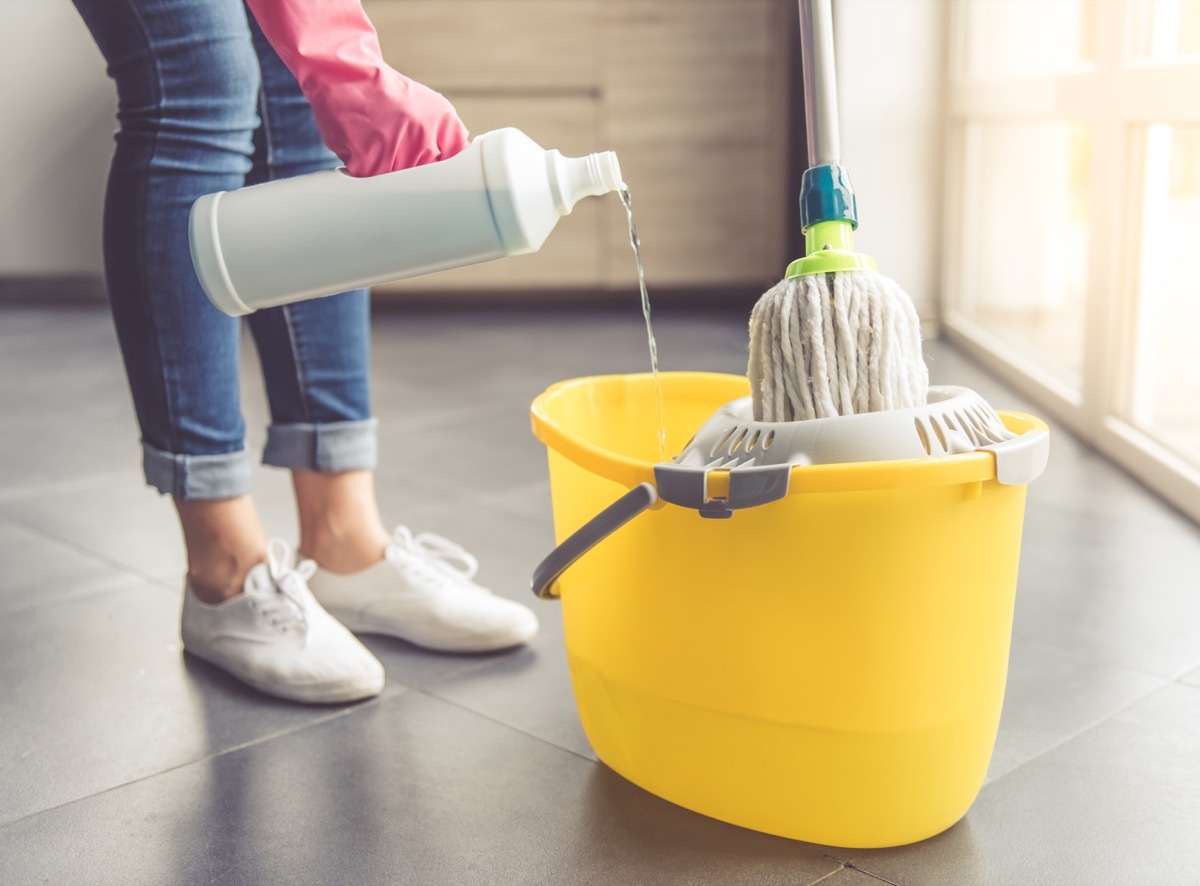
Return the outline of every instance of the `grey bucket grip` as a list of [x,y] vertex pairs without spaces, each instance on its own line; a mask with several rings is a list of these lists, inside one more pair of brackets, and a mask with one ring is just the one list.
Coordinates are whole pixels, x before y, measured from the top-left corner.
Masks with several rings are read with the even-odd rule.
[[989,445],[979,447],[979,451],[991,451],[995,457],[997,482],[1006,485],[1026,485],[1041,475],[1047,465],[1049,452],[1049,434],[1045,431],[1033,429],[1011,439]]
[[729,518],[736,509],[752,507],[778,500],[786,496],[789,488],[791,465],[786,464],[754,467],[742,467],[729,471],[729,491],[727,499],[706,499],[709,469],[664,463],[654,466],[656,484],[642,483],[614,502],[556,547],[536,568],[532,580],[532,590],[540,599],[558,599],[554,586],[560,576],[579,558],[660,499],[664,501],[697,511],[705,518]]
[[782,499],[788,492],[792,465],[784,464],[728,469],[729,490],[727,499],[707,499],[708,470],[663,463],[656,465],[654,471],[660,498],[670,503],[696,510],[705,518],[729,518],[736,509],[752,507]]
[[642,483],[625,494],[594,517],[555,548],[536,568],[532,581],[532,590],[538,598],[551,600],[559,598],[554,588],[558,578],[577,560],[611,534],[658,501],[658,495],[653,485]]

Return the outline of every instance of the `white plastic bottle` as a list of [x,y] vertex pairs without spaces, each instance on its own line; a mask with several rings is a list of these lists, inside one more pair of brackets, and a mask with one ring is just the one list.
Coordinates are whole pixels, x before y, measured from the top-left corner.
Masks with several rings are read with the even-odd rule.
[[354,178],[339,168],[202,197],[192,208],[190,220],[191,254],[200,280],[211,301],[228,316],[244,315],[257,309],[538,250],[560,218],[569,213],[580,198],[616,191],[623,184],[616,156],[612,151],[568,159],[555,150],[546,151],[516,129],[507,128],[480,135],[459,154],[447,160],[373,177]]

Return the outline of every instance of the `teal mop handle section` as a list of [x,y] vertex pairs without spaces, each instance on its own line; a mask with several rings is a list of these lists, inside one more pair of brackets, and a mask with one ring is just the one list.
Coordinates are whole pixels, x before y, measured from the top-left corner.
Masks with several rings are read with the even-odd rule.
[[801,53],[808,157],[808,168],[803,176],[800,203],[802,226],[806,231],[814,224],[831,221],[849,221],[853,229],[857,227],[856,200],[846,171],[840,164],[840,137],[835,64],[832,0],[799,0]]

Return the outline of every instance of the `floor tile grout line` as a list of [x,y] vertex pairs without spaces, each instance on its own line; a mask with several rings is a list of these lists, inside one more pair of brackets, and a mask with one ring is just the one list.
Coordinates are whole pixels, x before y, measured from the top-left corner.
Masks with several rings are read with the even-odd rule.
[[[562,746],[541,736],[536,735],[504,721],[472,709],[454,700],[437,695],[425,688],[418,688],[413,691],[438,701],[443,702],[464,712],[478,717],[524,737],[529,738],[556,750],[568,753],[592,765],[604,765],[603,761],[584,755],[573,749]],[[847,867],[854,867],[848,859],[841,859],[829,854],[828,851],[821,851],[823,856],[843,866],[820,879],[830,876]],[[810,883],[806,886],[814,886]]]
[[482,504],[486,507],[500,512],[506,517],[511,516],[526,520],[552,530],[552,516],[547,508],[547,514],[534,514],[527,510],[523,509],[518,505],[509,505],[502,502],[503,495],[488,494],[489,496],[473,500],[475,504]]
[[900,886],[902,885],[881,875],[873,873],[855,864],[847,862],[846,866],[847,868],[858,871],[863,874],[877,880],[890,886]]
[[516,726],[470,708],[454,700],[442,697],[422,688],[415,691],[437,701],[450,705],[462,711],[485,720],[524,737],[532,739],[546,746],[572,755],[591,764],[596,765],[598,761],[570,748],[566,748],[547,739],[524,730]]
[[847,870],[857,871],[872,878],[893,886],[901,886],[901,885],[880,875],[868,871],[858,866],[849,858],[843,859],[823,851],[823,857],[840,864],[839,868],[824,875],[817,880],[809,882],[806,886],[815,886],[838,875]]
[[[85,487],[99,486],[116,479],[123,479],[125,474],[116,472],[111,473],[91,474],[69,479],[34,484],[27,486],[14,486],[0,490],[0,506],[32,498],[67,493],[77,490],[81,485]],[[6,518],[16,519],[5,513]]]
[[[421,492],[453,499],[459,504],[470,505],[478,505],[483,499],[488,507],[497,507],[496,500],[513,491],[519,491],[532,485],[529,481],[519,481],[514,485],[507,487],[481,489],[466,489],[459,483],[452,481],[440,482],[432,480],[417,480],[409,476],[403,476],[403,481]],[[534,522],[539,522],[539,518],[517,511],[517,515]],[[385,477],[382,482],[388,482]]]
[[1117,709],[1068,735],[1028,759],[1023,761],[994,779],[986,782],[981,791],[997,783],[1076,739],[1081,737],[1114,719],[1132,708],[1174,685],[1187,685],[1177,681],[1165,680],[1163,684]]
[[49,540],[62,544],[87,557],[119,571],[152,583],[157,582],[155,577],[141,570],[119,562],[89,548],[85,547],[74,540],[59,536],[11,515],[5,515],[5,519],[31,532]]
[[48,599],[39,598],[30,603],[10,605],[0,605],[0,618],[25,614],[48,607],[76,603],[98,596],[118,593],[137,589],[149,583],[136,575],[121,575],[86,589],[60,594]]
[[384,692],[372,699],[341,709],[294,726],[251,739],[210,754],[180,763],[80,797],[23,815],[7,821],[0,821],[0,832],[23,821],[94,799],[131,786],[203,763],[216,760],[238,751],[257,746],[276,739],[299,733],[310,728],[332,722],[360,711],[371,709],[415,691],[409,686],[398,684],[394,690]]
[[[505,661],[505,657],[496,657],[482,660],[477,663],[434,677],[428,682],[423,681],[423,685],[417,688],[437,698],[443,698],[433,691],[439,686],[453,681],[467,675],[474,675],[492,665]],[[441,699],[449,701],[451,699]]]
[[[565,747],[538,735],[529,732],[514,725],[466,706],[452,699],[439,695],[432,691],[432,686],[415,687],[411,690],[417,694],[426,696],[436,701],[442,702],[523,737],[532,739],[546,746],[572,755],[593,765],[604,765],[602,761],[580,753],[573,749]],[[849,859],[841,859],[822,850],[822,855],[830,860],[842,865],[842,869],[853,866]],[[834,870],[820,879],[822,879],[838,872]]]
[[[858,854],[869,850],[850,848],[848,847],[843,850],[844,857],[840,857],[832,854],[828,851],[825,853],[826,857],[839,861],[847,868],[855,868],[855,859]],[[825,847],[830,850],[837,847]]]
[[[842,861],[840,867],[823,875],[816,880],[808,882],[805,886],[817,886],[840,874],[847,869],[847,864]],[[829,856],[825,856],[832,860],[839,861]]]
[[853,867],[853,857],[850,853],[856,850],[846,850],[847,856],[842,858],[830,853],[835,847],[824,846],[821,854],[825,857],[842,865],[842,868]]
[[1185,668],[1181,675],[1167,676],[1143,668],[1110,661],[1104,661],[1061,647],[1042,639],[1024,636],[1014,631],[1013,638],[1022,643],[1027,643],[1041,649],[1056,652],[1076,662],[1096,666],[1116,669],[1169,682],[1193,672],[1200,664],[1199,660],[1196,665]]
[[467,493],[459,492],[463,504],[477,507],[481,505],[485,508],[498,511],[505,517],[514,517],[544,529],[552,529],[552,516],[548,505],[545,514],[534,514],[517,506],[507,504],[505,500],[512,493],[520,494],[524,487],[516,486],[509,489],[498,491],[491,491],[484,493]]

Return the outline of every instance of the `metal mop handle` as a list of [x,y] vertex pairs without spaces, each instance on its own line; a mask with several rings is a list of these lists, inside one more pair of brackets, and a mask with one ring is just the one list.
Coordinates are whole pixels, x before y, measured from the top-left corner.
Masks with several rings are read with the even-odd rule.
[[827,165],[834,166],[839,164],[840,148],[832,14],[831,0],[799,0],[802,67],[809,166]]
[[[840,164],[840,145],[831,0],[799,0],[802,64],[808,151],[808,167],[803,176],[800,197],[801,224],[806,233],[806,251],[830,248],[830,243],[825,240],[810,242],[809,230],[821,222],[848,221],[852,230],[857,227],[856,200],[846,171]],[[849,250],[848,239],[841,246]],[[789,265],[789,276],[794,269]]]

